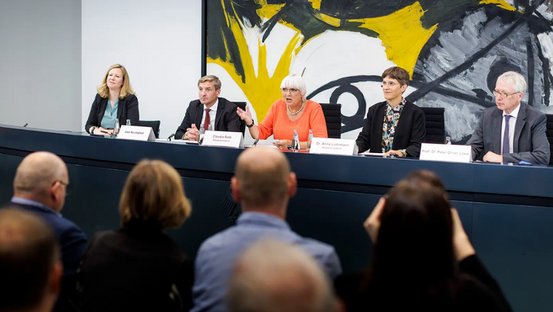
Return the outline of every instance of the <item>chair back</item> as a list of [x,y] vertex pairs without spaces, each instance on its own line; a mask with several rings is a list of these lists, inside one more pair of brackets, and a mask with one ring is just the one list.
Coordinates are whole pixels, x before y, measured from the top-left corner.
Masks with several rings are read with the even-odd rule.
[[133,125],[137,126],[150,127],[153,129],[154,134],[156,138],[159,138],[160,124],[160,120],[140,120]]
[[341,138],[341,129],[342,125],[341,116],[341,104],[321,103],[321,105],[325,119],[329,138]]
[[547,117],[546,124],[546,135],[550,145],[550,157],[549,166],[553,165],[553,114],[546,114],[546,119]]
[[442,107],[420,107],[423,111],[425,115],[425,120],[426,136],[424,142],[427,143],[437,143],[441,144],[445,143],[445,126],[444,113],[445,109]]
[[[233,103],[243,110],[246,110],[246,102],[239,102],[233,101]],[[244,132],[246,127],[245,123],[242,119],[240,122],[240,130],[244,137]]]

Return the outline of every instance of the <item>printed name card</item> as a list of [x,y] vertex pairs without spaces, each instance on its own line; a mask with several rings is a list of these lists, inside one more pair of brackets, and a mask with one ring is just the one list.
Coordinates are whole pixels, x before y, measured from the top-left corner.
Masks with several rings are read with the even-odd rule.
[[151,127],[135,126],[130,126],[124,125],[120,127],[119,132],[117,136],[118,139],[124,139],[144,141],[155,141],[155,136]]
[[421,160],[429,160],[438,161],[453,162],[470,163],[472,160],[472,151],[470,145],[460,145],[438,144],[422,143],[420,157]]
[[232,147],[237,148],[241,147],[243,137],[241,132],[214,131],[206,131],[203,137],[202,145],[207,146]]
[[353,155],[357,154],[357,146],[354,140],[343,139],[325,138],[313,138],[311,144],[309,153],[321,154],[344,155]]

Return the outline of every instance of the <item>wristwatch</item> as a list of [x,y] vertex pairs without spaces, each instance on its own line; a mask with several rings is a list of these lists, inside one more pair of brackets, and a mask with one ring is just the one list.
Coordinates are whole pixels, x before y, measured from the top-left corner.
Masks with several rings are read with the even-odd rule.
[[247,127],[250,128],[254,125],[254,121],[252,118],[251,124],[246,124]]

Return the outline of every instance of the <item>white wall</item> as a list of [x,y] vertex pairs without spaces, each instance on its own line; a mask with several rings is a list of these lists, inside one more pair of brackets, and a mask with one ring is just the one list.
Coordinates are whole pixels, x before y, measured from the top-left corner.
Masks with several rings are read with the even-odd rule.
[[74,0],[0,0],[0,123],[21,126],[28,123],[28,127],[78,131],[81,127],[81,107],[80,103],[81,93],[81,52],[80,48],[81,22],[81,2]]
[[174,132],[182,120],[188,103],[197,97],[197,80],[201,74],[201,1],[179,0],[122,0],[118,1],[100,0],[82,0],[82,126],[86,122],[96,90],[110,64],[119,63],[125,66],[129,72],[131,83],[139,100],[140,120],[161,120],[160,139]]

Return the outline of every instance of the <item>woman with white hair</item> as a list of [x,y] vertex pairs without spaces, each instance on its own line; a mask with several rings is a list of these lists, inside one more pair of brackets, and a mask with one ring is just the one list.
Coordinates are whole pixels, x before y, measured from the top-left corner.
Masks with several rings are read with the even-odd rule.
[[248,109],[244,110],[237,108],[237,114],[245,123],[254,139],[265,139],[272,135],[274,136],[275,144],[281,149],[291,146],[294,132],[297,131],[300,143],[300,149],[307,149],[310,129],[315,137],[328,137],[326,123],[321,106],[317,103],[311,100],[306,100],[306,88],[304,79],[301,76],[291,75],[284,78],[281,84],[282,98],[273,103],[265,118],[259,125],[255,125],[251,113]]

